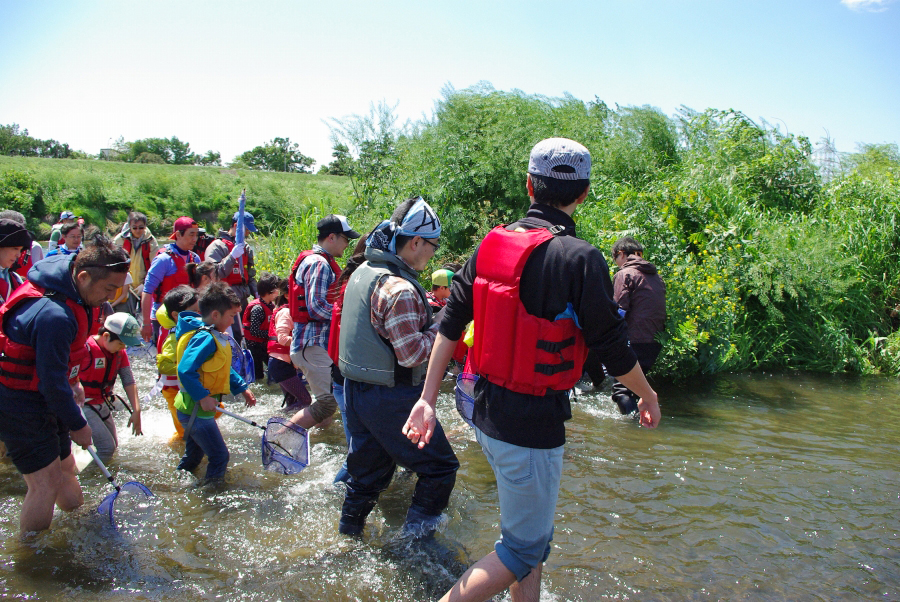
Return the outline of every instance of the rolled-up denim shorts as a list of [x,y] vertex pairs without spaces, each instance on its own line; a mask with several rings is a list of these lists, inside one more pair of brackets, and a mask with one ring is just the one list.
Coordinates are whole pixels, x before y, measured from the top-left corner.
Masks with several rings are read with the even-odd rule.
[[550,449],[539,449],[516,446],[487,436],[476,427],[476,436],[495,474],[501,513],[501,538],[495,544],[496,553],[501,561],[520,581],[549,556],[562,469],[563,446]]

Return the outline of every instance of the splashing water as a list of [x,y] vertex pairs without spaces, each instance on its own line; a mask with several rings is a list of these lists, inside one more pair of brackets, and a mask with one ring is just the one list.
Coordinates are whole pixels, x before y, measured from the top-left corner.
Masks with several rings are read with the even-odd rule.
[[[620,415],[604,391],[580,396],[573,402],[552,551],[544,570],[542,600],[804,598],[900,598],[896,470],[900,385],[894,380],[794,376],[730,376],[660,392],[664,423],[653,432]],[[259,463],[260,432],[228,418],[218,421],[232,456],[224,483],[200,484],[205,464],[194,475],[174,470],[183,451],[163,398],[155,398],[143,413],[144,437],[132,437],[125,425],[127,415],[117,415],[121,445],[109,467],[118,480],[144,482],[158,497],[119,496],[116,513],[119,532],[94,511],[109,487],[93,464],[80,475],[86,504],[72,514],[56,513],[52,529],[20,543],[17,517],[26,486],[9,461],[0,464],[0,597],[48,600],[306,600],[420,600],[440,597],[472,562],[492,550],[500,530],[494,477],[470,429],[457,414],[450,385],[439,399],[439,417],[462,463],[456,487],[434,538],[416,538],[402,531],[416,476],[400,470],[370,516],[362,538],[347,538],[336,532],[344,487],[331,483],[347,452],[341,424],[311,431],[311,463],[301,474],[284,476],[265,471]],[[280,410],[281,392],[256,383],[257,407],[229,406],[262,424]],[[152,360],[137,354],[132,359],[141,394],[148,391],[156,376]]]

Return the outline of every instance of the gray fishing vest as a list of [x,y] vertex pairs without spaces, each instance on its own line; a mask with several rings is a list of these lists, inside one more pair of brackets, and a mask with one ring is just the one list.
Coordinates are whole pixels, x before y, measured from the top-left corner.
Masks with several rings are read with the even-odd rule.
[[380,336],[371,323],[371,297],[376,285],[390,275],[404,278],[413,285],[423,301],[427,314],[426,327],[431,326],[432,312],[425,296],[425,291],[417,281],[417,273],[394,254],[370,248],[365,251],[366,261],[351,276],[345,292],[342,308],[338,367],[345,377],[356,381],[393,387],[396,383],[418,385],[423,381],[427,370],[427,361],[410,369],[399,366],[391,343]]

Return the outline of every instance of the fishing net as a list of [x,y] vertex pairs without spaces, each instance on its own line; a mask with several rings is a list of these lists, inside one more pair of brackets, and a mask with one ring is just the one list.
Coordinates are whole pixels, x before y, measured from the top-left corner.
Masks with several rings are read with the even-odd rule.
[[264,469],[286,475],[298,473],[309,465],[309,439],[307,430],[295,424],[284,418],[275,416],[269,419],[262,440],[262,461]]
[[135,513],[143,514],[149,505],[149,499],[156,496],[143,484],[135,481],[130,481],[105,497],[98,507],[97,512],[102,515],[108,515],[111,524],[115,529],[116,523],[114,513],[117,503],[120,510],[120,516],[126,509],[128,515]]
[[457,410],[465,422],[470,426],[474,427],[472,420],[474,405],[474,387],[479,377],[473,374],[462,372],[457,377],[457,383],[454,390]]

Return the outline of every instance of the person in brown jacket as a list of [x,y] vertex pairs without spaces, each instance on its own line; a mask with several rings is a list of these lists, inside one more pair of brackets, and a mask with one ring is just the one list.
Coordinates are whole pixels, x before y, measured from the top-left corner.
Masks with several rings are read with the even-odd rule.
[[[624,313],[630,344],[644,373],[648,373],[654,364],[663,346],[656,340],[656,335],[665,328],[666,315],[665,300],[665,284],[659,275],[656,266],[643,258],[643,246],[630,235],[617,239],[612,248],[612,257],[618,268],[613,281],[614,291],[613,299]],[[612,395],[622,414],[629,414],[637,410],[638,396],[615,379]]]

